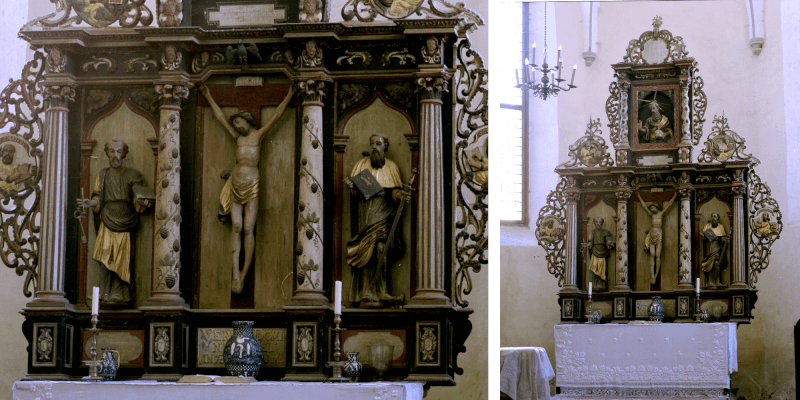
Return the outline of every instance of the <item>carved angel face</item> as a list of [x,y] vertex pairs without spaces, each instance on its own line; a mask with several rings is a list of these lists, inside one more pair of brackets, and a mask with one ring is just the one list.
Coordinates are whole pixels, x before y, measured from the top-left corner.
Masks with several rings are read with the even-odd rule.
[[311,41],[306,42],[306,52],[309,58],[313,59],[316,58],[317,54],[317,45],[315,41],[311,40]]
[[427,39],[426,44],[426,48],[428,55],[435,55],[437,51],[438,44],[436,39],[433,37],[431,37]]
[[170,45],[166,47],[165,51],[166,57],[167,62],[171,63],[175,62],[177,57],[176,53],[176,49],[175,47]]

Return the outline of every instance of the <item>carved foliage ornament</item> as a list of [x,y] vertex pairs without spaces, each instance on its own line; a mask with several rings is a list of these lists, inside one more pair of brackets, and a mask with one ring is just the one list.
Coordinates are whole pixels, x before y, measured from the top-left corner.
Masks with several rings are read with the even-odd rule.
[[351,106],[360,102],[368,91],[368,87],[366,85],[353,83],[355,84],[345,84],[341,85],[338,95],[338,100],[340,109],[343,110]]
[[407,48],[403,48],[402,50],[392,51],[388,51],[384,52],[381,58],[382,64],[385,68],[386,67],[392,64],[392,59],[398,59],[398,65],[404,65],[407,63],[416,63],[416,58],[414,55],[410,54]]
[[484,22],[480,16],[471,9],[464,7],[463,3],[452,4],[442,0],[427,0],[427,7],[423,6],[424,0],[348,0],[344,5],[341,11],[342,18],[346,21],[350,21],[356,18],[361,22],[374,22],[378,14],[390,20],[407,18],[413,14],[430,18],[460,18],[464,21],[458,29],[459,33],[474,31],[479,24],[483,26]]
[[569,154],[570,160],[557,166],[557,169],[562,168],[569,168],[577,165],[591,167],[605,167],[613,165],[613,160],[607,151],[608,147],[605,143],[604,139],[600,136],[600,119],[593,121],[591,119],[587,125],[587,129],[585,135],[569,147]]
[[659,64],[673,62],[687,59],[688,53],[685,48],[682,37],[677,36],[673,37],[672,33],[666,30],[661,30],[660,28],[662,21],[661,17],[656,16],[653,21],[653,30],[642,33],[638,39],[631,40],[623,58],[623,62],[637,65],[650,64]]
[[[44,100],[42,82],[45,69],[45,54],[36,50],[32,59],[23,68],[21,78],[10,82],[0,94],[0,150],[11,146],[14,150],[9,165],[4,162],[0,165],[22,172],[11,182],[0,182],[0,204],[0,259],[8,268],[14,268],[18,276],[26,275],[23,285],[23,294],[29,297],[32,293],[30,289],[36,288],[40,232],[41,170],[43,145],[42,141],[43,125],[42,117]],[[9,150],[4,150],[3,154],[9,157]]]
[[[106,27],[117,21],[122,28],[131,28],[141,23],[142,26],[149,26],[153,20],[152,12],[145,4],[146,0],[111,0],[100,2],[91,2],[87,0],[51,0],[55,5],[55,12],[31,20],[20,30],[24,32],[36,28],[42,29],[47,28],[64,28],[73,27],[85,22],[93,27],[100,28]],[[76,15],[72,15],[73,9]]]
[[540,246],[544,248],[546,252],[546,258],[548,262],[548,272],[554,275],[558,280],[559,287],[563,287],[565,268],[565,242],[564,238],[566,226],[565,209],[566,211],[566,198],[567,178],[562,178],[555,190],[551,191],[547,197],[545,206],[540,209],[537,221],[535,234]]
[[367,66],[371,65],[372,56],[369,52],[363,51],[353,51],[345,50],[346,55],[338,57],[336,62],[337,66],[341,66],[343,61],[347,61],[349,65],[353,65],[355,59],[362,59],[362,65]]
[[150,58],[150,54],[147,54],[141,57],[135,57],[128,60],[123,64],[125,64],[126,72],[130,73],[134,73],[137,65],[141,66],[141,70],[146,73],[152,67],[158,71],[159,66],[158,62]]
[[746,147],[744,139],[730,129],[727,118],[724,116],[715,116],[714,121],[715,126],[712,128],[712,132],[707,139],[705,143],[705,147],[698,157],[698,162],[705,162],[742,161],[748,161],[754,166],[759,164],[760,160],[750,154],[745,154],[744,151]]
[[704,85],[703,79],[699,75],[699,71],[695,65],[692,69],[692,113],[691,118],[692,130],[692,143],[696,146],[699,142],[703,133],[703,125],[706,120],[704,118],[707,107],[707,97],[702,89]]
[[454,236],[455,258],[454,268],[455,302],[462,307],[467,307],[469,302],[462,297],[472,292],[472,283],[470,271],[478,273],[483,265],[488,263],[488,141],[489,137],[488,118],[488,72],[479,53],[471,49],[471,45],[468,39],[464,39],[457,44],[456,71],[453,77],[456,102],[455,113],[455,152],[456,156],[454,173],[456,202],[455,207],[455,227]]
[[106,65],[108,73],[112,73],[116,72],[117,68],[116,62],[110,58],[104,58],[100,57],[92,56],[90,61],[84,63],[81,68],[84,72],[88,72],[90,67],[96,72],[99,71],[100,66]]

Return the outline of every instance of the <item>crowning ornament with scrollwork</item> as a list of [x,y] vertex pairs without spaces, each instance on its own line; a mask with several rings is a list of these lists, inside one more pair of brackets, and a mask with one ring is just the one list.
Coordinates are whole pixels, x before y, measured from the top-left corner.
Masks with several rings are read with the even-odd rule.
[[455,301],[460,307],[467,307],[469,303],[462,297],[472,291],[472,282],[470,271],[479,273],[482,265],[488,263],[487,251],[488,247],[488,178],[485,178],[488,172],[488,72],[479,53],[472,49],[468,38],[460,41],[457,47],[456,70],[453,79],[456,97],[455,124],[456,128],[455,147],[456,156],[454,176],[455,182],[455,243],[456,270],[453,282],[456,286]]
[[605,140],[600,136],[600,118],[594,121],[590,119],[584,136],[570,146],[568,155],[570,160],[557,166],[557,169],[572,167],[578,165],[590,167],[605,167],[613,165],[613,160],[607,151],[609,147],[605,144]]
[[[151,11],[145,4],[146,0],[119,0],[117,4],[103,3],[102,13],[95,9],[86,10],[87,2],[83,0],[51,0],[55,5],[55,12],[31,20],[22,27],[21,31],[28,31],[34,29],[69,28],[77,26],[84,22],[93,27],[98,28],[106,27],[117,21],[122,28],[130,28],[137,25],[148,26],[153,22],[153,15]],[[76,15],[72,16],[73,10]]]
[[478,25],[484,25],[483,19],[471,9],[465,7],[463,3],[451,4],[443,0],[427,0],[428,7],[423,6],[423,0],[409,0],[393,1],[391,6],[385,6],[383,2],[372,0],[348,0],[344,5],[341,11],[342,18],[346,21],[350,21],[355,18],[361,22],[374,22],[378,14],[390,20],[403,19],[415,14],[427,18],[462,18],[462,23],[458,30],[459,33],[474,31]]
[[[22,181],[0,184],[0,215],[2,222],[0,226],[0,258],[5,265],[16,270],[18,276],[26,275],[22,290],[25,296],[31,296],[31,287],[36,287],[38,278],[37,274],[40,230],[41,225],[39,205],[41,200],[41,188],[43,148],[42,137],[44,127],[42,118],[44,98],[42,82],[45,71],[45,53],[36,51],[23,69],[21,78],[10,82],[0,94],[0,126],[2,141],[0,147],[8,145],[14,146],[16,153],[11,165],[19,164],[16,169],[28,163],[27,176]],[[21,163],[19,159],[25,155],[29,161]]]
[[714,116],[714,125],[712,132],[707,139],[705,143],[705,147],[697,158],[699,162],[743,161],[750,162],[753,167],[761,162],[751,154],[746,154],[742,151],[746,148],[744,139],[730,129],[727,118],[724,116]]
[[[661,16],[656,16],[653,21],[653,30],[642,33],[638,39],[631,40],[624,56],[623,62],[638,65],[667,63],[687,59],[688,53],[685,48],[682,37],[678,36],[673,37],[670,31],[660,29],[662,22]],[[658,45],[658,41],[664,44],[666,53],[663,60],[645,60],[646,56],[642,56],[644,52],[650,52],[652,47]],[[658,52],[656,49],[651,52]]]

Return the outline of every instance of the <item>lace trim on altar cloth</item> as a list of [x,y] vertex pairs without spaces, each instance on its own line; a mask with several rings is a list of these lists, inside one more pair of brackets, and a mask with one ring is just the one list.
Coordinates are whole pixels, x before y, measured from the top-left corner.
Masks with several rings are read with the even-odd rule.
[[620,398],[627,400],[651,399],[673,399],[678,398],[683,399],[687,398],[694,399],[729,399],[722,388],[708,389],[696,389],[660,388],[642,389],[620,388],[561,388],[561,394],[552,397],[553,400],[587,400],[588,398],[604,400],[610,400]]

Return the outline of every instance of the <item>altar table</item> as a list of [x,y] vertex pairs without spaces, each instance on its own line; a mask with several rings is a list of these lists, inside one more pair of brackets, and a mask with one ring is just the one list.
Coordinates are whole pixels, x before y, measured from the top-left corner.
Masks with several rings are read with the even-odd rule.
[[535,400],[540,399],[545,400],[550,398],[550,389],[549,382],[555,374],[545,349],[540,347],[510,347],[500,349],[500,366],[501,370],[500,377],[500,391],[515,400]]
[[186,399],[196,400],[227,399],[336,399],[359,400],[421,400],[423,396],[423,382],[332,383],[280,382],[236,383],[174,383],[150,381],[120,381],[93,383],[74,381],[20,381],[14,383],[13,392],[14,400],[52,399],[89,400],[109,399],[120,400],[163,399],[177,400]]
[[730,386],[730,374],[738,369],[737,356],[736,323],[686,324],[669,323],[640,325],[602,324],[564,324],[555,326],[556,384],[560,389],[563,398],[579,397],[666,398],[716,397],[725,398],[724,393]]

